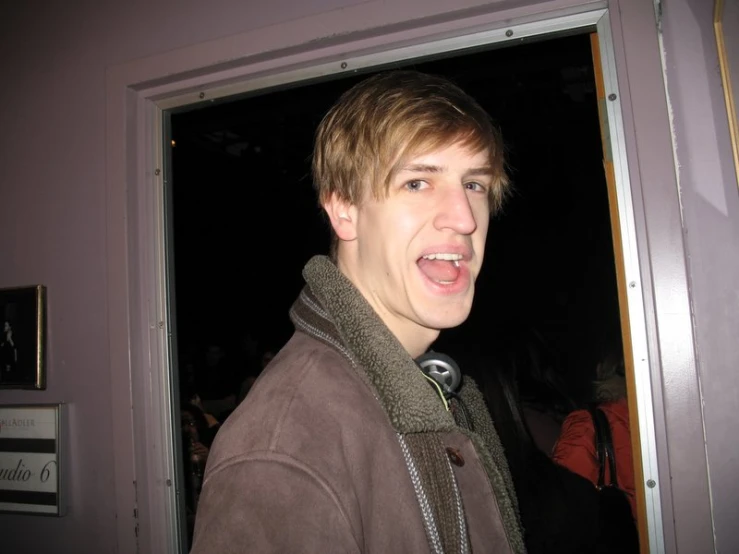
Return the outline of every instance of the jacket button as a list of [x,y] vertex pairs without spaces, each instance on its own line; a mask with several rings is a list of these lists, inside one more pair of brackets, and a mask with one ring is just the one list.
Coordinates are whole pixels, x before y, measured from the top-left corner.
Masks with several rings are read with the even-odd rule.
[[447,447],[446,450],[450,460],[453,464],[460,467],[464,466],[465,462],[463,457],[460,452],[460,451],[452,447]]

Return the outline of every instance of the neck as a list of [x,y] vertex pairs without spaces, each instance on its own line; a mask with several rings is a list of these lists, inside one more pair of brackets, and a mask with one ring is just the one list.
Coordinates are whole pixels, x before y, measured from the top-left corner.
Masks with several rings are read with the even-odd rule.
[[426,328],[422,328],[421,331],[411,332],[409,339],[405,341],[400,337],[396,336],[401,343],[414,359],[427,352],[431,345],[439,337],[439,331]]
[[345,262],[340,257],[336,264],[341,273],[353,284],[381,320],[409,354],[414,359],[426,352],[431,345],[439,337],[439,330],[424,327],[400,315],[396,314],[385,308],[379,298],[370,290],[366,290],[361,280],[357,278]]

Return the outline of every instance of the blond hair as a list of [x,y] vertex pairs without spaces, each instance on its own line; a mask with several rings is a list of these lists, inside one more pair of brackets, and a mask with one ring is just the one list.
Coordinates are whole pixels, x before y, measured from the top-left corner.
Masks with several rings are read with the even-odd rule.
[[394,175],[410,157],[428,152],[459,142],[474,153],[486,151],[494,182],[489,194],[491,213],[500,210],[508,185],[504,164],[503,145],[499,130],[493,124],[489,116],[475,100],[445,78],[407,70],[398,70],[374,75],[346,91],[325,116],[317,129],[312,164],[314,183],[321,205],[325,205],[333,195],[356,206],[365,198],[366,188],[375,199],[384,198]]

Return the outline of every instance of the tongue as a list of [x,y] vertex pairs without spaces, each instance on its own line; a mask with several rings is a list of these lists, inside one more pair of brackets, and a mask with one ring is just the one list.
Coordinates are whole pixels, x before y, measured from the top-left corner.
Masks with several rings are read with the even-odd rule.
[[456,280],[460,274],[460,270],[453,261],[437,260],[430,260],[422,257],[417,264],[421,271],[431,280],[437,282],[452,282]]

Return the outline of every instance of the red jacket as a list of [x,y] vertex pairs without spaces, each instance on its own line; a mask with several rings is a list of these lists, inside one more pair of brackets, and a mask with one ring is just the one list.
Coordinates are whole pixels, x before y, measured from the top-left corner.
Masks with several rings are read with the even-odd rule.
[[[590,413],[586,410],[576,410],[569,414],[563,423],[561,433],[553,451],[553,459],[561,465],[597,484],[598,476],[598,461],[594,442],[595,438],[594,425]],[[626,399],[603,403],[598,406],[606,415],[611,428],[615,454],[619,487],[627,493],[634,517],[636,517],[635,482],[630,433],[628,406]],[[610,471],[606,466],[606,482],[610,483]]]

